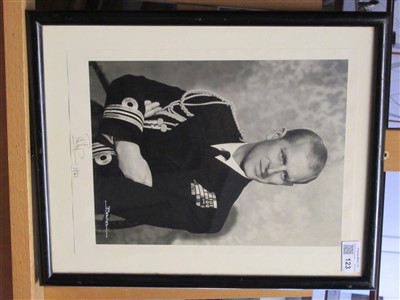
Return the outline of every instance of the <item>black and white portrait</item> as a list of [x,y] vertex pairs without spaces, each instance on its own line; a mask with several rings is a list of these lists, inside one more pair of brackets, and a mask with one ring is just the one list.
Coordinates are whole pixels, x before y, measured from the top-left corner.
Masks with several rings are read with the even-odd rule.
[[345,132],[348,60],[272,60],[261,61],[93,61],[89,64],[92,125],[94,187],[96,222],[97,244],[148,244],[310,246],[336,246],[341,240]]
[[[377,140],[372,139],[378,114],[375,91],[379,91],[376,75],[376,31],[369,27],[327,26],[117,26],[43,26],[43,45],[43,86],[37,112],[43,112],[38,124],[43,136],[38,154],[45,163],[42,170],[47,178],[43,187],[46,231],[51,249],[51,268],[55,273],[168,275],[311,276],[362,276],[365,266],[361,264],[368,255],[366,232],[376,230],[370,218],[374,206],[370,207],[375,173],[371,174],[371,156],[379,153]],[[356,254],[354,268],[347,273],[342,249],[351,244]]]

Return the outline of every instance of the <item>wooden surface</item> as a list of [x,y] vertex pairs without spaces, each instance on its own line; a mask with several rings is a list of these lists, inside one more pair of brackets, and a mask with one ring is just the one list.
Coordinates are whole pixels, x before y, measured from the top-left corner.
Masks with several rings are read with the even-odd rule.
[[307,290],[230,290],[196,289],[154,289],[132,288],[94,288],[88,287],[84,288],[70,287],[45,287],[45,299],[65,299],[66,295],[68,295],[68,299],[115,299],[212,299],[235,298],[249,298],[272,297],[311,297],[313,291]]
[[256,9],[279,10],[287,10],[291,11],[300,10],[306,11],[307,10],[322,10],[322,0],[151,0],[153,1],[177,4],[175,3],[185,4],[189,4],[210,5],[214,6],[237,7],[243,7]]
[[384,165],[384,169],[386,172],[389,171],[400,171],[400,130],[396,129],[391,129],[393,130],[387,130],[386,133],[385,156]]
[[5,43],[4,58],[6,73],[5,83],[7,126],[8,160],[10,221],[11,227],[12,271],[13,295],[15,299],[42,298],[41,289],[36,283],[34,269],[32,215],[30,160],[28,97],[26,44],[25,27],[25,10],[27,6],[32,6],[32,2],[26,1],[5,0],[2,2],[3,8],[3,18]]
[[[10,225],[8,194],[8,170],[7,147],[6,118],[5,87],[5,77],[4,54],[4,43],[0,42],[0,181],[1,185],[0,190],[0,299],[10,299],[12,296],[12,279],[11,266]],[[0,4],[0,41],[4,41],[3,26],[3,8]]]

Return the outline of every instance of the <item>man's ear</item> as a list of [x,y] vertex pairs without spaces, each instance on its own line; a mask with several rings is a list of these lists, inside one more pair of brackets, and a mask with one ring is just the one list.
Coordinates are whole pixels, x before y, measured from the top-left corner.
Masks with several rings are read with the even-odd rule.
[[279,139],[285,136],[287,132],[287,130],[286,128],[283,128],[275,130],[268,134],[266,139],[269,140],[274,140]]

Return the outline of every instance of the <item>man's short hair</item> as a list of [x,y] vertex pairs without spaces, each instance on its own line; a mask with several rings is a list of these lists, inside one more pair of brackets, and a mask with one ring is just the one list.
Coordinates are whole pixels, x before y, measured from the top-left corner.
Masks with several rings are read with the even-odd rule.
[[291,130],[288,130],[283,138],[290,143],[306,142],[310,145],[310,150],[307,156],[309,163],[309,168],[313,171],[315,176],[305,181],[299,182],[297,183],[307,183],[317,178],[323,169],[326,163],[328,156],[328,152],[326,147],[322,139],[319,135],[312,131],[307,129],[295,129]]

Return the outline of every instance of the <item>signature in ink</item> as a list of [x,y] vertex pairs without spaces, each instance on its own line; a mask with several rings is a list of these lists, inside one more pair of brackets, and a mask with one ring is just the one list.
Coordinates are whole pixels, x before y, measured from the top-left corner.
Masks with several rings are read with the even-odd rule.
[[104,217],[105,233],[107,239],[108,237],[108,229],[110,217],[110,210],[111,212],[110,206],[107,205],[107,201],[105,199],[104,203],[105,201],[105,210]]
[[72,138],[73,146],[73,150],[75,154],[75,158],[77,156],[82,159],[85,157],[85,149],[90,148],[91,146],[90,139],[88,134],[84,134],[76,138],[73,135]]
[[72,169],[72,174],[75,178],[79,176],[79,169],[77,165],[77,159],[84,159],[85,157],[85,150],[91,148],[91,144],[89,135],[88,134],[84,134],[77,137],[73,136],[72,137],[72,145],[73,155],[74,165]]

